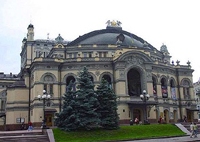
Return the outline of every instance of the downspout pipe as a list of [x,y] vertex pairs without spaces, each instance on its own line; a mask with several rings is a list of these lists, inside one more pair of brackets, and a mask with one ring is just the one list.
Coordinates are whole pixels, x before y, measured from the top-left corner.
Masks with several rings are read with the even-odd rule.
[[27,68],[27,70],[29,78],[29,96],[28,109],[28,122],[30,122],[30,115],[31,107],[30,109],[31,105],[31,73],[30,68]]
[[61,82],[62,77],[61,79],[61,75],[62,65],[64,64],[61,63],[58,68],[59,74],[59,93],[60,91],[59,96],[59,112],[61,112],[62,103],[62,99],[61,88],[62,82],[61,84],[62,80]]
[[180,119],[181,123],[183,119],[182,118],[182,109],[181,98],[180,89],[179,76],[178,70],[176,69],[177,83],[178,94],[179,100],[178,98],[179,106],[178,104],[179,107]]

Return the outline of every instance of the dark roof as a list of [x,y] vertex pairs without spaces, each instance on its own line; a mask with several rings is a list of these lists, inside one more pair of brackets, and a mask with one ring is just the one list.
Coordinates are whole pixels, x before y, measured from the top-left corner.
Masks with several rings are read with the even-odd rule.
[[29,28],[33,28],[35,27],[31,24],[30,23],[27,29]]
[[152,49],[157,49],[151,45],[147,42],[141,38],[133,34],[123,30],[119,28],[108,28],[106,29],[105,29],[93,31],[83,35],[84,36],[80,36],[76,39],[68,44],[67,46],[87,45],[95,44],[104,45],[108,45],[108,44],[112,45],[116,45],[117,44],[117,40],[120,35],[124,36],[124,38],[120,45],[125,46],[130,46]]
[[12,84],[13,85],[8,86],[8,88],[12,88],[21,87],[26,87],[25,82],[24,80],[19,80],[21,81],[17,81]]
[[6,79],[17,78],[17,74],[11,74],[13,73],[7,74],[2,73],[4,72],[0,72],[0,79]]

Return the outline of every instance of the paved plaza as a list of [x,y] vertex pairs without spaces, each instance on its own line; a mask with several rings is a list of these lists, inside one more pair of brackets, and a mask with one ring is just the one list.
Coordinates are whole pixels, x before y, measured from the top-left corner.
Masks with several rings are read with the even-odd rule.
[[190,138],[190,136],[189,135],[181,137],[177,137],[165,138],[149,139],[141,140],[125,141],[122,142],[196,142],[200,141],[200,133],[197,138]]

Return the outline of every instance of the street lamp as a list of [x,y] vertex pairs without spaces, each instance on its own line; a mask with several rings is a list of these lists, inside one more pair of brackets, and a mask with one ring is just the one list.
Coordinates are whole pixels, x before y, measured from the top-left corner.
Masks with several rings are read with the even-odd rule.
[[46,127],[46,123],[45,120],[46,122],[45,117],[45,104],[46,100],[49,100],[51,96],[45,92],[47,91],[45,90],[43,90],[43,95],[38,95],[38,99],[41,100],[43,100],[43,119],[42,128],[45,129]]
[[200,122],[200,105],[197,105],[198,113],[198,122]]
[[143,92],[140,96],[141,100],[143,101],[145,105],[144,114],[144,124],[147,124],[148,123],[147,116],[147,108],[146,103],[150,96],[148,96],[150,95],[146,93],[146,90],[143,90]]

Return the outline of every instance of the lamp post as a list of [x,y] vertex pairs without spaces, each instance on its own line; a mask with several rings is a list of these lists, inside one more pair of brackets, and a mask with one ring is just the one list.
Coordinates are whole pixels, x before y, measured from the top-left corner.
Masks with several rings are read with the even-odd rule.
[[198,113],[198,122],[200,122],[200,105],[197,105]]
[[143,90],[143,92],[140,96],[141,100],[143,101],[145,106],[144,113],[144,124],[147,124],[148,123],[147,118],[147,108],[146,103],[148,100],[150,96],[148,96],[150,95],[146,93],[146,90]]
[[45,117],[45,104],[46,100],[49,100],[51,96],[45,92],[47,91],[45,90],[43,90],[43,95],[38,95],[38,99],[43,101],[43,119],[42,128],[45,129],[46,127],[46,123],[45,120],[46,122]]

